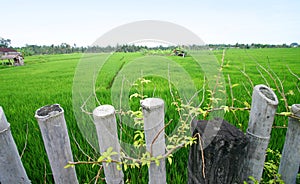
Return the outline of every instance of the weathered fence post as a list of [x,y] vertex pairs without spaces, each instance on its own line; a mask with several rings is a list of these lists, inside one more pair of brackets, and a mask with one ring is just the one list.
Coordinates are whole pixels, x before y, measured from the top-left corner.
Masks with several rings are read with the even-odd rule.
[[20,183],[31,183],[27,176],[24,168],[21,161],[18,151],[11,133],[10,126],[10,124],[8,123],[3,110],[1,106],[0,107],[0,182],[1,184]]
[[73,161],[73,160],[67,128],[64,116],[64,111],[59,104],[55,104],[42,107],[36,111],[35,116],[38,122],[44,143],[45,148],[47,153],[53,175],[56,184],[71,183],[78,183],[75,169],[74,167],[64,168],[68,163],[68,161]]
[[[283,181],[288,184],[295,184],[299,168],[300,162],[300,120],[292,117],[289,118],[288,129],[286,135],[284,147],[282,154],[282,155],[279,168],[279,174],[280,174]],[[297,117],[300,118],[300,104],[294,104],[291,109],[292,113]]]
[[254,87],[252,98],[252,102],[249,122],[248,125],[247,134],[246,134],[250,141],[248,148],[247,154],[245,158],[245,166],[243,172],[243,179],[251,183],[254,181],[249,180],[249,176],[254,177],[257,181],[261,180],[264,165],[266,150],[268,146],[270,138],[270,135],[274,118],[278,103],[277,95],[268,87],[264,85],[258,85]]
[[[222,119],[193,121],[191,130],[197,139],[197,144],[193,144],[190,149],[188,164],[188,184],[219,184],[242,183],[241,172],[243,165],[243,160],[246,153],[246,147],[249,141],[242,131],[241,131],[234,126]],[[216,136],[208,137],[211,135],[215,135]]]
[[[146,148],[148,152],[150,152],[151,156],[157,157],[157,156],[165,154],[165,148],[164,115],[164,100],[157,98],[148,98],[141,101],[141,105],[143,110],[144,122],[144,127],[146,143]],[[148,171],[149,175],[149,184],[166,184],[166,180],[165,159],[161,159],[158,167],[154,162],[152,162]]]
[[[94,122],[97,132],[99,145],[101,154],[106,151],[110,147],[112,147],[114,152],[115,152],[119,153],[117,155],[113,155],[111,156],[112,160],[119,161],[120,161],[120,145],[118,140],[117,127],[116,119],[115,114],[115,110],[113,106],[109,105],[102,105],[96,108],[95,108],[93,112]],[[123,178],[123,174],[122,170],[118,170],[117,167],[117,163],[109,163],[107,166],[104,162],[103,166],[106,182],[109,184],[122,184],[124,183]]]

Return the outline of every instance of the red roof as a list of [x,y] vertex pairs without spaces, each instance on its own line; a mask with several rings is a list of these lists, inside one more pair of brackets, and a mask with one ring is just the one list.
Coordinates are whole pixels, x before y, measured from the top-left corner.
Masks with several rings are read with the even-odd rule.
[[18,51],[8,48],[0,48],[0,52],[16,52]]

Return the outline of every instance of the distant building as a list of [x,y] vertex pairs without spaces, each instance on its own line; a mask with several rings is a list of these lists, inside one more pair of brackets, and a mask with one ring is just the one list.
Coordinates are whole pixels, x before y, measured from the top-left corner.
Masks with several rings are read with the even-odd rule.
[[185,57],[186,56],[186,52],[179,48],[177,48],[173,50],[174,55],[179,56]]
[[[24,65],[24,59],[21,53],[15,50],[8,48],[0,48],[0,58],[2,65],[7,65],[5,64],[10,65],[19,66]],[[3,62],[3,60],[8,60],[8,62]]]
[[291,46],[289,47],[299,47],[298,43],[293,43],[289,45]]

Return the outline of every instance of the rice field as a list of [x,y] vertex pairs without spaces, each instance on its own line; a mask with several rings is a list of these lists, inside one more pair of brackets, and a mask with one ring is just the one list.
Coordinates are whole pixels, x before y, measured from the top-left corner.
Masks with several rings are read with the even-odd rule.
[[[62,55],[38,55],[25,58],[25,67],[0,67],[0,103],[11,126],[11,130],[27,173],[32,183],[53,183],[51,171],[37,122],[34,117],[35,111],[44,105],[58,103],[64,108],[74,160],[82,160],[96,159],[100,156],[88,143],[78,127],[73,109],[74,87],[74,75],[79,73],[77,64],[81,64],[82,54],[66,54]],[[247,104],[251,104],[252,85],[265,84],[271,87],[277,95],[279,100],[278,113],[287,111],[282,93],[289,106],[296,103],[300,103],[300,83],[294,75],[300,76],[300,48],[272,49],[230,49],[226,50],[224,59],[222,61],[223,50],[216,50],[212,52],[219,65],[222,65],[222,76],[225,82],[226,94],[226,106],[243,107]],[[111,104],[115,102],[112,94],[120,94],[111,91],[118,88],[118,82],[122,81],[122,72],[126,71],[126,67],[131,65],[131,70],[139,66],[133,65],[141,58],[149,57],[149,62],[152,56],[145,56],[141,53],[115,53],[111,55],[105,55],[106,59],[98,75],[92,72],[89,76],[97,76],[95,80],[95,93],[102,104]],[[129,94],[121,95],[124,99],[135,93],[150,97],[160,97],[166,102],[166,122],[178,120],[178,114],[175,107],[171,105],[173,101],[170,91],[170,85],[167,77],[158,74],[145,76],[144,79],[152,81],[145,85],[128,88]],[[176,56],[156,56],[157,62],[168,61],[174,63],[174,71],[176,75],[175,69],[182,73],[179,69],[184,69],[189,78],[180,82],[188,83],[190,78],[197,91],[201,90],[205,84],[204,72],[190,55],[184,58]],[[167,164],[167,183],[186,183],[187,177],[188,148],[183,148],[175,153],[172,165]],[[282,150],[286,131],[287,117],[281,116],[276,116],[269,146],[273,150]],[[77,165],[76,170],[79,183],[93,183],[100,167],[88,165]],[[246,130],[250,111],[237,111],[235,113],[226,112],[223,118],[245,132]],[[148,174],[146,166],[139,169],[129,169],[124,173],[126,183],[148,183]],[[129,142],[133,140],[133,131],[128,126],[126,134],[122,134],[121,139]],[[129,103],[130,109],[139,110],[139,99],[135,98]],[[99,59],[103,60],[104,54],[94,54],[89,56],[96,64]],[[202,109],[209,103],[207,89],[206,87]],[[175,95],[181,92],[174,81],[172,88]],[[173,131],[175,124],[166,128],[167,134]],[[148,71],[145,68],[143,72],[136,72],[137,76],[141,76]],[[268,155],[269,161],[276,158],[272,155]],[[202,93],[200,91],[198,100],[202,101]],[[161,70],[161,74],[169,71]],[[105,183],[100,178],[99,183]],[[281,87],[281,83],[283,87],[283,93]],[[87,70],[94,71],[92,68]]]

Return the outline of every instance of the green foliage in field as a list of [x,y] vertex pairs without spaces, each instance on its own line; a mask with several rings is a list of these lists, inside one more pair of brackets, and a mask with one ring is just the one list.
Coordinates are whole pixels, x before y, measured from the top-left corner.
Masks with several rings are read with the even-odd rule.
[[[25,58],[25,67],[6,67],[0,68],[0,103],[11,125],[11,129],[23,161],[26,170],[32,183],[53,183],[52,175],[37,122],[34,118],[35,111],[44,105],[58,103],[64,108],[70,137],[74,160],[97,160],[100,155],[88,144],[79,131],[73,112],[72,101],[72,86],[75,69],[82,54],[67,54],[65,55],[39,55]],[[265,84],[274,89],[280,101],[278,112],[286,112],[285,101],[281,94],[280,81],[283,85],[286,102],[290,105],[300,102],[299,80],[291,74],[290,70],[299,76],[300,72],[300,48],[289,48],[287,49],[232,49],[226,50],[223,66],[223,75],[226,81],[227,107],[231,106],[243,108],[251,104],[252,85]],[[120,69],[133,60],[145,56],[141,53],[114,53],[103,66],[96,82],[96,93],[102,104],[111,102],[111,94],[110,90]],[[149,97],[158,96],[164,99],[166,104],[166,123],[173,120],[166,130],[166,135],[175,127],[178,116],[176,109],[172,104],[173,100],[170,96],[168,80],[155,76],[144,78],[151,81],[144,89],[134,88],[130,90],[131,94],[138,93]],[[183,148],[173,154],[173,165],[167,164],[167,183],[185,183],[187,179],[188,148]],[[183,58],[175,56],[166,56],[171,60],[176,62],[188,72],[198,90],[202,89],[204,81],[204,74],[191,56]],[[282,150],[287,126],[287,117],[281,116],[276,116],[269,146],[272,150]],[[244,131],[247,127],[249,113],[246,109],[226,112],[224,118]],[[77,165],[76,170],[80,183],[94,181],[100,167],[99,165]],[[125,180],[129,183],[148,183],[148,174],[146,166],[139,168],[128,169],[125,173]],[[134,141],[134,130],[127,128],[126,132],[121,136],[124,141]],[[132,100],[131,106],[134,110],[138,110],[139,102],[136,98]],[[221,65],[222,51],[213,51]],[[277,155],[267,154],[267,160],[278,160]],[[276,80],[272,79],[264,69],[270,72]],[[205,99],[204,107],[209,100]],[[263,177],[268,178],[268,172]],[[199,100],[203,99],[199,93]],[[97,57],[96,54],[90,57]]]

